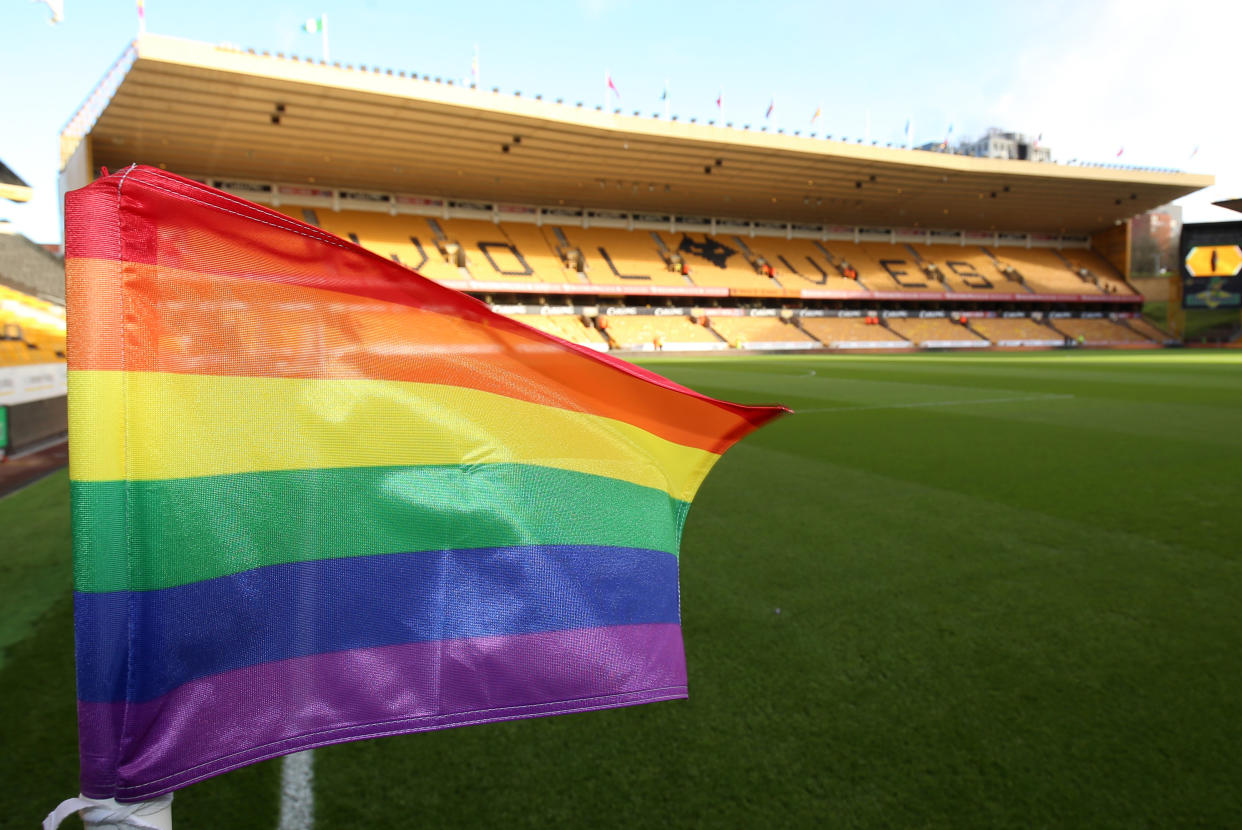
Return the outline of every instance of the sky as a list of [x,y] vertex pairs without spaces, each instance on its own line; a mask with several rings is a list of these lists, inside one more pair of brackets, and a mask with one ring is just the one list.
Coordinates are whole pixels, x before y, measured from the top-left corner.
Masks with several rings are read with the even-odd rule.
[[[302,31],[303,21],[326,13],[332,60],[468,80],[477,46],[481,86],[600,105],[610,75],[625,111],[663,112],[665,87],[672,114],[690,117],[905,144],[907,121],[915,143],[972,137],[994,125],[1041,138],[1056,159],[1170,168],[1216,176],[1217,185],[1181,201],[1185,221],[1228,221],[1238,217],[1210,202],[1242,196],[1242,108],[1236,105],[1238,54],[1224,33],[1242,31],[1242,3],[1235,0],[1040,0],[1036,2],[852,2],[769,0],[765,3],[629,0],[564,0],[438,3],[391,0],[309,0],[302,2],[146,0],[146,24],[151,33],[319,58],[320,38]],[[0,203],[0,217],[37,242],[60,242],[62,235],[57,181],[59,132],[138,30],[136,0],[64,0],[64,20],[53,25],[49,8],[37,0],[0,0],[0,158],[36,190],[29,204]]]

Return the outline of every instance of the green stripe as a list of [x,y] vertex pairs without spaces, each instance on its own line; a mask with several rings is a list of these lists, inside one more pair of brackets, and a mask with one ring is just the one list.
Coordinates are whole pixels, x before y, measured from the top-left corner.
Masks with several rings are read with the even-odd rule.
[[[76,590],[87,592],[161,589],[274,564],[387,553],[538,544],[581,544],[643,548],[677,554],[688,505],[659,490],[604,477],[532,465],[494,464],[490,465],[346,468],[249,473],[169,480],[72,482]],[[127,523],[131,561],[126,564]]]

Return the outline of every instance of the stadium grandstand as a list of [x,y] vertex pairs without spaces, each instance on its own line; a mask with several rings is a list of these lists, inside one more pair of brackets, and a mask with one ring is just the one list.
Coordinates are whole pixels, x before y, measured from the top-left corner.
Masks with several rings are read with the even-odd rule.
[[1160,346],[1168,335],[1139,317],[1143,298],[1129,282],[1129,217],[1211,185],[1212,177],[1174,171],[991,159],[836,141],[798,131],[758,132],[722,124],[592,107],[412,73],[145,35],[127,47],[61,135],[62,190],[83,186],[102,169],[145,163],[188,176],[325,229],[552,334],[594,349],[691,351],[853,349],[941,349]]
[[4,162],[0,160],[0,198],[16,202],[26,202],[30,200],[32,195],[32,190],[29,185],[8,167]]
[[0,459],[10,455],[18,455],[62,441],[67,431],[66,391],[64,281],[64,262],[45,248],[15,233],[6,232],[0,224]]

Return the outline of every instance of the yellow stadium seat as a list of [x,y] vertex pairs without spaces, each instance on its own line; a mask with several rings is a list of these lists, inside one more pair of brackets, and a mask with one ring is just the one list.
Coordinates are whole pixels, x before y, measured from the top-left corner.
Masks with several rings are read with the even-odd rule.
[[740,241],[755,255],[761,257],[773,267],[780,286],[787,289],[810,289],[840,291],[864,291],[858,280],[843,277],[833,263],[822,244],[812,240],[800,239],[783,239],[768,237],[742,237]]
[[1122,324],[1106,319],[1061,318],[1050,320],[1051,325],[1066,336],[1075,341],[1081,336],[1084,344],[1090,346],[1129,345],[1154,345],[1151,340]]
[[866,347],[906,347],[912,344],[893,331],[877,324],[867,324],[863,318],[838,318],[834,317],[812,318],[803,317],[800,322],[803,330],[824,344],[835,348]]
[[970,320],[971,328],[994,344],[1003,346],[1034,345],[1060,345],[1064,338],[1060,333],[1035,320],[1027,318],[975,318]]
[[533,226],[528,227],[534,234],[522,234],[523,245],[516,244],[500,225],[487,221],[456,219],[433,221],[441,228],[448,243],[459,245],[465,256],[465,267],[470,279],[477,281],[549,282],[562,283],[567,281],[555,255],[538,235],[538,229]]
[[755,347],[761,344],[794,344],[804,347],[812,347],[817,345],[816,340],[792,324],[775,317],[739,317],[717,316],[710,318],[712,328],[734,348]]
[[[1025,285],[1035,294],[1105,294],[1101,287],[1076,273],[1068,262],[1051,249],[998,247],[991,250],[999,262],[1012,266],[1023,276]],[[1122,293],[1131,294],[1128,288],[1123,288]]]
[[581,281],[577,272],[565,266],[556,252],[555,244],[550,242],[547,228],[542,228],[533,224],[512,222],[514,223],[502,223],[498,226],[504,237],[525,260],[534,271],[537,278],[542,281],[558,283],[571,283]]
[[1112,264],[1095,252],[1088,249],[1075,249],[1063,252],[1063,256],[1069,263],[1072,269],[1085,268],[1097,281],[1100,288],[1111,287],[1111,293],[1126,295],[1130,295],[1135,292],[1126,284]]
[[[323,228],[440,281],[512,282],[633,287],[690,286],[730,289],[762,295],[800,289],[883,292],[1085,294],[1132,295],[1132,290],[1108,262],[1091,250],[1058,251],[1042,248],[906,244],[798,239],[722,233],[612,229],[466,219],[446,219],[351,210],[320,210],[316,214]],[[568,256],[572,250],[580,253],[582,273]],[[857,273],[857,279],[847,279],[840,271],[847,265]],[[300,218],[301,208],[285,206],[284,212]],[[675,256],[684,261],[688,274],[676,267]],[[771,277],[763,272],[764,265],[772,267]]]
[[620,349],[701,348],[724,348],[725,344],[708,328],[692,321],[689,317],[680,316],[633,315],[629,316],[610,316],[606,318],[605,327],[606,334]]
[[63,307],[0,285],[0,338],[0,360],[5,365],[58,362],[65,360],[65,324]]
[[589,282],[596,285],[649,286],[685,286],[694,284],[691,280],[670,268],[660,254],[660,249],[650,231],[629,231],[618,229],[596,228],[587,229],[559,226],[556,230],[564,237],[569,248],[582,252],[586,267],[586,275]]
[[911,245],[907,251],[911,250],[917,253],[922,262],[933,264],[943,278],[943,282],[928,280],[939,290],[950,292],[976,292],[1023,293],[1027,290],[1019,284],[1007,278],[995,261],[980,248],[975,246],[935,245]]
[[669,251],[676,251],[683,257],[690,270],[690,278],[697,286],[766,290],[780,287],[773,280],[758,273],[746,258],[737,242],[726,235],[713,235],[708,233],[682,232],[675,234],[656,232]]
[[971,344],[984,347],[989,342],[972,332],[965,326],[946,318],[899,318],[887,320],[888,325],[902,337],[920,346],[935,346],[948,343]]
[[577,315],[543,315],[515,314],[509,316],[525,324],[573,343],[590,347],[607,346],[606,341],[602,334],[593,327],[587,327]]
[[465,279],[458,269],[443,257],[434,244],[434,238],[425,218],[405,215],[392,216],[385,214],[360,211],[339,211],[319,210],[317,214],[323,229],[354,242],[383,257],[394,260],[415,270],[424,276],[441,281]]

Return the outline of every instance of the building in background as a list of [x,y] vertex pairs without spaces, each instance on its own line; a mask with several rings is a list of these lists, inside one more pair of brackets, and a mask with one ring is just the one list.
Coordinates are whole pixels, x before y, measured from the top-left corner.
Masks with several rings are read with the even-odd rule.
[[1182,221],[1182,207],[1168,203],[1131,219],[1131,252],[1132,272],[1138,275],[1158,275],[1174,270]]
[[984,136],[973,141],[962,141],[957,146],[957,154],[984,158],[1021,160],[1040,162],[1051,162],[1051,153],[1049,149],[1041,144],[1038,137],[1034,139],[1020,133],[1008,132],[996,127],[991,127]]

